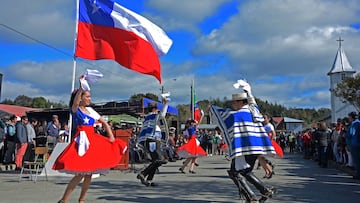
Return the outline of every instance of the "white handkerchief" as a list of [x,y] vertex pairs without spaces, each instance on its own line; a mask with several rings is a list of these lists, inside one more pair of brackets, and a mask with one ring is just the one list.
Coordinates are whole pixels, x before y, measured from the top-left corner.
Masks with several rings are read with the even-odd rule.
[[90,143],[85,132],[86,131],[80,131],[80,132],[79,136],[77,136],[75,141],[77,142],[78,146],[78,154],[79,156],[83,156],[87,151],[89,149]]
[[240,85],[239,83],[234,83],[233,86],[235,89],[239,89]]
[[150,152],[154,152],[156,149],[156,142],[149,142],[149,150]]
[[172,100],[170,98],[170,92],[165,93],[161,94],[162,95],[160,96],[164,98],[168,101]]
[[80,81],[81,86],[83,90],[88,91],[90,91],[90,87],[86,79],[85,78],[81,78]]
[[94,83],[98,81],[99,79],[103,77],[103,75],[100,71],[96,70],[87,69],[85,73],[84,74],[85,77],[87,81],[91,82],[89,83]]
[[233,84],[234,88],[238,89],[238,88],[242,87],[243,88],[245,86],[249,86],[249,85],[246,81],[241,79],[242,80],[239,80],[235,83]]
[[170,96],[170,92],[165,93],[161,94],[162,97],[169,97]]

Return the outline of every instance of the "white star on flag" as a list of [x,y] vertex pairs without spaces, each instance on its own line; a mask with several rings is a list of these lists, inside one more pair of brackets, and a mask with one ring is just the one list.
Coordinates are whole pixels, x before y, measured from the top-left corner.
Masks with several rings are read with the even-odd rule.
[[93,7],[92,14],[96,13],[96,11],[97,13],[100,8],[96,3],[97,3],[96,0],[94,0],[92,6]]
[[89,124],[89,120],[91,120],[87,117],[86,117],[82,120],[84,120],[84,124]]

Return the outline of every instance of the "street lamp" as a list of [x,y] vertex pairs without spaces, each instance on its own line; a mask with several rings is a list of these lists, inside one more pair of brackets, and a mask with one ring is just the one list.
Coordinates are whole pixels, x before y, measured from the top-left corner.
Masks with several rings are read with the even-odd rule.
[[[165,93],[165,87],[163,84],[160,89],[162,95],[163,94]],[[178,78],[174,78],[169,81],[176,81],[177,79]]]

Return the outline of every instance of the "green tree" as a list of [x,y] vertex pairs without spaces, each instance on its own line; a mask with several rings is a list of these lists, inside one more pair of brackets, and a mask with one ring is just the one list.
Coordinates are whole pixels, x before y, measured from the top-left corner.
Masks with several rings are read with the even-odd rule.
[[24,95],[20,95],[16,97],[14,101],[15,105],[28,107],[32,107],[32,102],[33,102],[32,98],[29,97]]
[[136,94],[132,95],[129,99],[129,102],[134,102],[141,101],[145,96],[145,94],[139,93],[141,94]]
[[140,94],[136,94],[132,95],[129,99],[129,102],[136,102],[140,101],[144,98],[148,98],[155,101],[159,101],[158,96],[154,94],[150,93],[142,94],[144,93],[138,93]]
[[152,93],[146,93],[145,97],[151,99],[155,101],[159,101],[159,97],[156,95]]
[[335,95],[341,99],[344,103],[347,102],[353,105],[357,110],[358,111],[360,111],[360,74],[359,74],[354,77],[348,77],[344,78],[342,82],[337,84],[336,88],[333,90]]
[[34,99],[33,97],[32,107],[35,108],[45,108],[49,107],[47,105],[47,100],[43,97],[35,97]]
[[66,108],[68,107],[68,103],[67,105],[64,101],[57,102],[59,103],[52,103],[54,102],[47,101],[47,106],[46,104],[47,108],[53,107],[54,108]]
[[185,123],[191,116],[190,109],[190,105],[188,104],[181,104],[176,106],[178,110],[179,120],[180,123]]
[[14,101],[13,101],[9,99],[6,99],[0,103],[4,104],[15,105],[27,107],[38,108],[65,108],[68,106],[62,101],[58,102],[58,103],[47,100],[43,97],[39,97],[31,98],[27,96],[23,95],[20,95],[16,97]]
[[2,104],[15,105],[14,101],[13,101],[9,99],[6,99],[1,102]]

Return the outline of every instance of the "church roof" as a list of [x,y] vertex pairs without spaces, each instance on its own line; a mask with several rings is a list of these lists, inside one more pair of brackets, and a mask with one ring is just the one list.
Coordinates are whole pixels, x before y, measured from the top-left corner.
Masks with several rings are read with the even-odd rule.
[[346,72],[350,72],[354,73],[356,72],[352,67],[349,62],[346,55],[341,46],[341,38],[339,38],[339,46],[334,62],[330,71],[328,74],[328,75],[336,73]]

